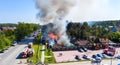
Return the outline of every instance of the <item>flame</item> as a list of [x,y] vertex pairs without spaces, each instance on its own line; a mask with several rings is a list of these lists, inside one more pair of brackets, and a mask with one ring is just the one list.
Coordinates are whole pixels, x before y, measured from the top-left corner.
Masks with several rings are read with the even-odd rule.
[[58,40],[60,37],[60,35],[59,34],[55,34],[51,33],[47,35],[49,36],[48,37],[54,40]]

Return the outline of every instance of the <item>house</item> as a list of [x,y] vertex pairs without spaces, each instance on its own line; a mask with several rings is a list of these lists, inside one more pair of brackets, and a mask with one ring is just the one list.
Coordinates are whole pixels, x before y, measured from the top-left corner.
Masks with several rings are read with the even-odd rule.
[[2,27],[3,30],[14,30],[16,28],[12,27]]
[[112,41],[108,40],[110,39],[104,38],[99,38],[100,43],[104,44],[105,43],[106,44]]
[[109,30],[112,32],[117,32],[117,28],[114,26]]
[[75,44],[82,46],[85,46],[89,44],[89,41],[85,40],[77,40]]
[[118,44],[116,43],[115,43],[108,39],[105,38],[101,38],[99,39],[100,41],[103,45],[109,44],[107,45],[114,46]]

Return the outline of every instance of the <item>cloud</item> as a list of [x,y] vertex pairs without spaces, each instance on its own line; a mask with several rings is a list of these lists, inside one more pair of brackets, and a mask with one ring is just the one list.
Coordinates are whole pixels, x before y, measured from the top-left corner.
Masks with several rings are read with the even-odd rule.
[[111,2],[111,0],[76,0],[76,6],[75,6],[72,8],[71,8],[69,13],[66,17],[65,19],[70,20],[77,22],[90,21],[94,21],[107,20],[118,19],[120,16],[120,14],[119,16],[117,12],[119,11],[114,10],[113,11],[114,7],[112,7]]

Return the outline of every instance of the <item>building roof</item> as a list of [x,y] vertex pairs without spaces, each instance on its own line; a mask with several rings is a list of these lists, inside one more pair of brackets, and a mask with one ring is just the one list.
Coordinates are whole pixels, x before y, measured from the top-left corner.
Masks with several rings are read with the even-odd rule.
[[76,43],[80,45],[87,45],[89,42],[86,40],[78,40]]

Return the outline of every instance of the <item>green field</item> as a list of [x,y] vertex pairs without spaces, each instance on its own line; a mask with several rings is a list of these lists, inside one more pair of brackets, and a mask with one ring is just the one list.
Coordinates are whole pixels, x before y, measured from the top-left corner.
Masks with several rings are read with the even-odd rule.
[[46,47],[45,54],[45,62],[48,63],[56,63],[55,60],[53,53],[51,49],[49,51]]
[[[31,61],[33,61],[31,62],[35,64],[41,62],[41,58],[42,50],[41,52],[42,48],[42,45],[41,45],[35,44],[37,45],[33,45],[34,51],[35,51],[35,55],[33,57],[29,57],[28,60]],[[49,51],[46,47],[45,52],[45,63],[55,63],[55,60],[52,50]],[[39,50],[38,51],[38,49],[39,49]]]

